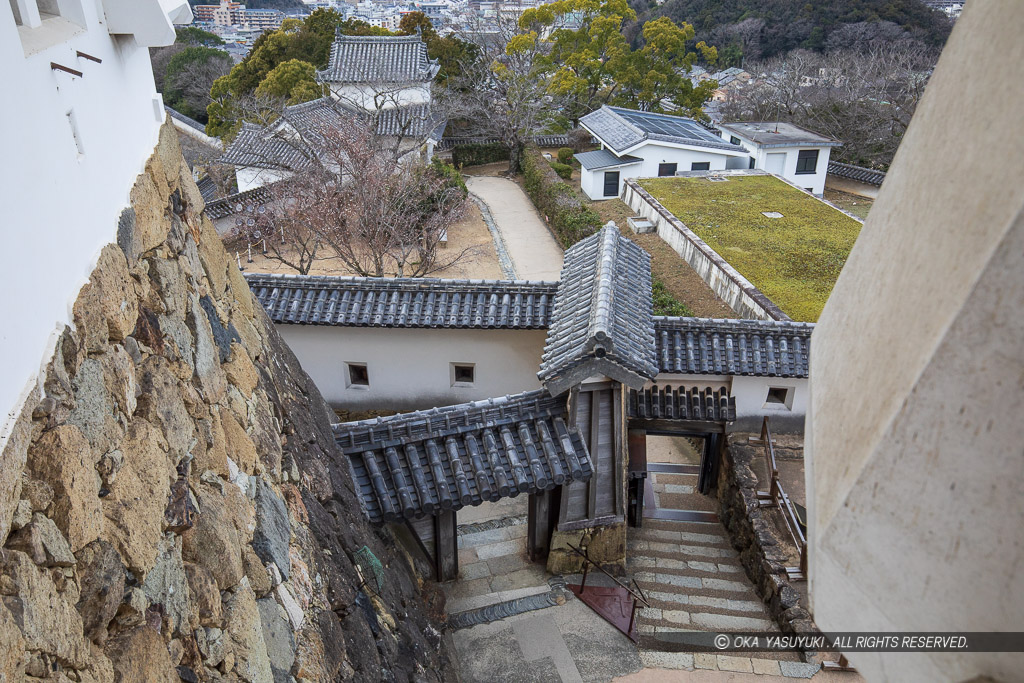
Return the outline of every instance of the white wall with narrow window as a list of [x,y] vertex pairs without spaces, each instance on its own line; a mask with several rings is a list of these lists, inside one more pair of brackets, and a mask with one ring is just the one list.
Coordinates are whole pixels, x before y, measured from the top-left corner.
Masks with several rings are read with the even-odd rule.
[[116,238],[118,218],[129,201],[129,192],[154,148],[165,111],[154,86],[147,46],[174,42],[173,20],[192,20],[186,0],[131,0],[135,18],[115,24],[116,8],[112,0],[10,0],[0,7],[0,71],[9,101],[0,111],[0,126],[4,131],[4,162],[0,175],[4,210],[3,229],[5,248],[0,251],[0,283],[9,295],[0,298],[0,315],[6,324],[0,327],[0,405],[5,413],[0,430],[0,449],[6,441],[9,426],[39,374],[42,359],[50,357],[57,332],[71,321],[69,306],[95,265],[101,247]]

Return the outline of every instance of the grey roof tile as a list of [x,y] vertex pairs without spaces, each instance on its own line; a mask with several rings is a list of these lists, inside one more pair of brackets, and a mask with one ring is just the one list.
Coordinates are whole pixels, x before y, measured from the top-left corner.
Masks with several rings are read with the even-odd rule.
[[572,481],[588,481],[593,471],[590,455],[579,433],[566,425],[566,400],[552,397],[542,389],[528,393],[333,426],[336,443],[349,456],[360,499],[367,517],[374,523],[417,518],[526,493],[531,495]]
[[205,211],[208,217],[212,219],[219,219],[243,211],[248,204],[265,202],[271,200],[270,185],[266,185],[211,201],[206,204]]
[[833,161],[829,161],[827,174],[847,178],[869,184],[880,186],[883,182],[886,176],[885,172],[858,166]]
[[327,68],[317,72],[318,80],[333,83],[402,83],[425,82],[432,80],[439,70],[438,62],[428,58],[426,45],[419,35],[406,36],[337,36],[332,45]]
[[581,118],[581,124],[615,152],[621,152],[645,141],[661,141],[745,154],[747,150],[724,140],[693,119],[683,117],[605,106]]
[[246,278],[253,293],[274,323],[368,327],[395,327],[542,329],[548,326],[558,283],[522,281],[450,280],[427,278],[374,278],[247,274]]
[[727,422],[736,420],[736,400],[726,389],[717,389],[664,385],[655,385],[639,391],[631,390],[628,397],[627,411],[630,418]]
[[703,319],[677,317],[654,317],[654,328],[657,347],[657,360],[661,374],[740,375],[806,378],[809,373],[809,346],[814,324],[788,321]]
[[552,394],[559,394],[592,374],[603,374],[638,389],[657,373],[652,315],[650,257],[640,246],[621,236],[614,223],[609,223],[597,233],[573,245],[565,254],[555,306],[538,376]]
[[165,111],[173,118],[183,123],[196,130],[205,134],[205,125],[191,118],[164,104]]
[[[371,114],[351,109],[330,97],[286,107],[278,121],[263,128],[246,123],[218,161],[222,163],[250,167],[299,171],[308,168],[311,161],[322,147],[324,132],[339,128],[354,117],[367,117]],[[377,135],[440,139],[447,121],[434,112],[428,103],[396,108],[392,107],[375,113]],[[301,132],[301,139],[289,134],[288,127]]]

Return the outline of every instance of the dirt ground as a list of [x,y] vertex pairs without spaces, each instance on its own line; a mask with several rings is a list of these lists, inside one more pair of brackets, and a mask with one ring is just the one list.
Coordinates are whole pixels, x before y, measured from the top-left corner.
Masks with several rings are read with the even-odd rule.
[[824,194],[825,199],[862,220],[866,219],[874,200],[857,195],[837,190],[826,188]]
[[[481,216],[479,208],[471,201],[467,201],[466,217],[450,229],[447,249],[448,253],[464,249],[470,250],[463,259],[449,267],[431,274],[429,277],[483,279],[499,279],[503,277],[491,235]],[[269,259],[254,251],[252,264],[247,262],[245,253],[240,254],[240,266],[243,271],[257,273],[294,274],[295,270],[275,260]],[[319,260],[310,271],[310,275],[355,275],[338,258]]]

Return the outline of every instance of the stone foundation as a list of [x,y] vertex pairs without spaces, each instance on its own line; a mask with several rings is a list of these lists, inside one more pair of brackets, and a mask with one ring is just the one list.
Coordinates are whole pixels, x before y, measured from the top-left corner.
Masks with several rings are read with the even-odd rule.
[[[419,580],[386,531],[370,527],[363,517],[344,456],[335,448],[330,428],[332,413],[254,299],[203,211],[202,199],[182,158],[174,128],[165,124],[156,150],[138,179],[116,231],[118,243],[108,245],[73,307],[74,326],[66,328],[0,459],[0,681],[223,681],[450,680],[449,665],[438,627],[427,613]],[[384,566],[379,583],[369,562],[357,568],[356,553],[366,549]]]
[[552,535],[550,551],[547,562],[547,571],[556,575],[582,573],[585,561],[581,556],[568,547],[570,543],[574,546],[587,549],[589,556],[606,570],[615,575],[625,574],[626,524],[622,522],[610,525],[569,531],[556,530]]
[[774,525],[760,506],[757,498],[758,480],[751,467],[754,458],[764,458],[762,447],[747,443],[748,434],[736,434],[728,437],[726,446],[723,450],[718,481],[719,516],[730,535],[732,543],[739,553],[741,562],[756,591],[765,602],[771,615],[784,633],[811,636],[820,634],[809,613],[801,604],[801,597],[789,580],[785,568],[789,553],[779,543]]

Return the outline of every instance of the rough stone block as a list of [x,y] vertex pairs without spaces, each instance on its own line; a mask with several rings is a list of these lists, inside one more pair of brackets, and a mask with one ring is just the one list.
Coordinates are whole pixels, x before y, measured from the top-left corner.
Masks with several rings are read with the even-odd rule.
[[751,658],[751,662],[754,674],[781,676],[782,674],[778,661],[758,658]]
[[722,671],[728,671],[742,673],[752,673],[753,670],[750,658],[721,655],[716,655],[717,661],[718,669]]
[[265,562],[274,562],[286,581],[290,577],[290,565],[288,549],[291,533],[287,509],[284,502],[265,481],[259,479],[256,488],[256,525],[253,538],[252,546],[258,556]]

